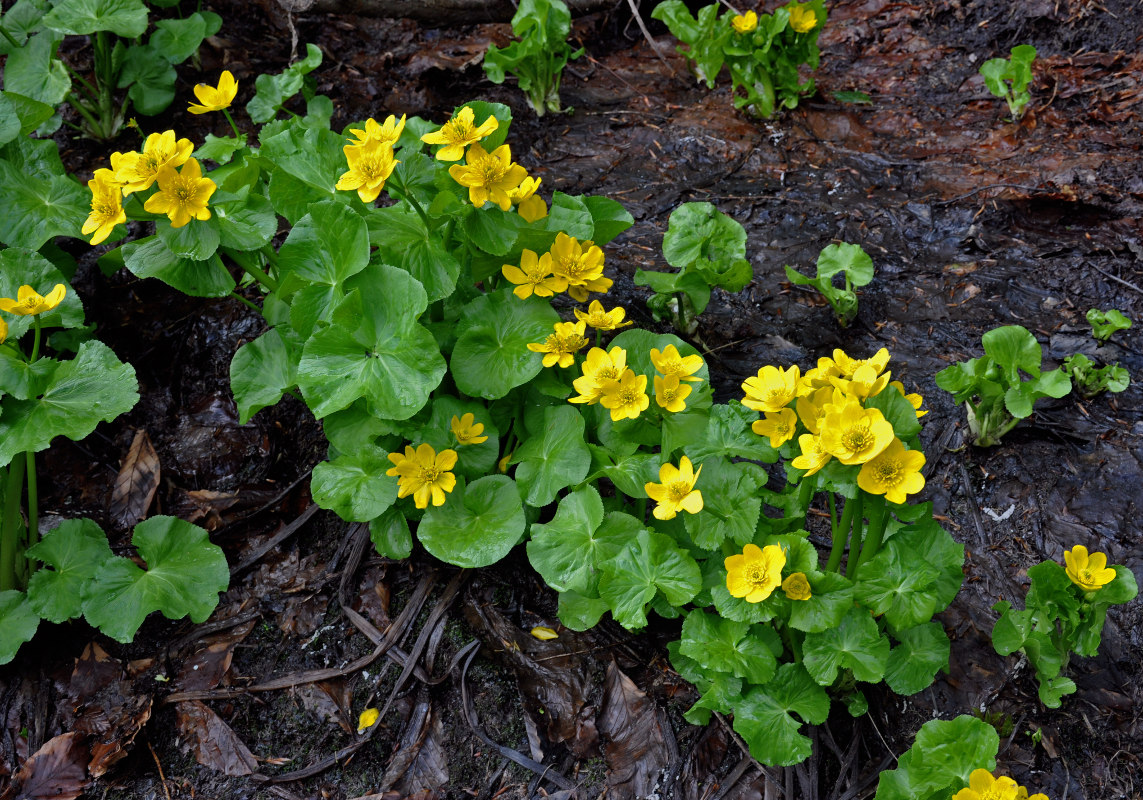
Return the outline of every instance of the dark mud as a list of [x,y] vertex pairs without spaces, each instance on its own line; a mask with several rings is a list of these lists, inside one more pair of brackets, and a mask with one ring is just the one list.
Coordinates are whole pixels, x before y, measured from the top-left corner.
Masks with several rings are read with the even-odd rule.
[[[979,353],[980,334],[1002,324],[1020,324],[1037,333],[1053,366],[1087,338],[1086,309],[1114,307],[1143,319],[1143,180],[1140,176],[1143,8],[1129,0],[1035,0],[1017,7],[994,0],[937,0],[924,4],[855,0],[832,6],[815,99],[767,124],[734,113],[728,87],[697,88],[665,32],[655,27],[666,67],[620,11],[575,22],[589,55],[565,73],[563,97],[576,113],[536,120],[513,87],[482,82],[478,59],[489,40],[505,43],[507,26],[425,29],[407,21],[296,15],[298,40],[318,42],[326,53],[317,88],[335,99],[335,127],[366,117],[406,113],[441,119],[458,103],[479,95],[513,107],[512,153],[550,190],[611,195],[628,206],[637,224],[607,249],[617,297],[642,326],[655,327],[631,278],[637,268],[666,268],[659,251],[669,212],[682,201],[708,200],[746,225],[756,280],[736,297],[717,292],[698,329],[722,401],[763,364],[809,363],[838,346],[858,355],[889,347],[895,375],[926,398],[925,439],[930,460],[926,498],[967,552],[965,588],[941,619],[954,640],[950,673],[916,697],[871,696],[871,713],[855,721],[840,712],[815,733],[820,756],[797,770],[771,772],[790,797],[865,797],[925,720],[980,710],[1003,731],[1000,768],[1052,798],[1136,798],[1143,787],[1143,612],[1138,602],[1110,614],[1101,654],[1070,667],[1079,689],[1058,712],[1041,707],[1027,665],[995,655],[988,641],[995,600],[1022,598],[1026,567],[1081,543],[1143,575],[1143,338],[1139,326],[1118,336],[1111,352],[1137,382],[1120,396],[1045,402],[996,449],[962,448],[963,413],[932,381],[941,367]],[[238,575],[213,619],[242,623],[215,630],[153,618],[130,647],[99,642],[122,666],[118,686],[148,700],[149,722],[138,708],[107,723],[107,738],[135,739],[90,791],[108,797],[532,797],[575,786],[579,797],[761,797],[765,781],[718,722],[701,731],[681,721],[695,695],[671,670],[664,650],[676,627],[664,620],[637,637],[611,626],[542,643],[527,633],[535,625],[556,625],[555,603],[518,552],[504,564],[462,577],[454,600],[440,603],[455,573],[420,556],[403,565],[353,557],[354,530],[322,513]],[[46,507],[64,516],[104,517],[110,482],[136,428],[148,430],[164,468],[159,507],[209,526],[236,566],[307,509],[304,475],[324,455],[320,429],[292,399],[239,427],[227,391],[228,359],[240,343],[259,334],[259,321],[236,302],[191,300],[122,273],[106,279],[88,265],[78,279],[88,309],[98,309],[101,336],[138,369],[144,400],[132,414],[78,445],[62,441],[46,455]],[[0,779],[45,741],[88,717],[71,707],[90,631],[73,625],[45,630],[0,677]],[[280,70],[288,60],[291,33],[286,15],[267,1],[265,14],[240,4],[214,3],[227,24],[202,57],[205,75],[231,68],[248,99],[254,75]],[[838,240],[859,243],[878,269],[853,326],[843,331],[815,295],[785,283],[783,265],[809,268],[823,246]],[[224,690],[317,669],[338,670],[373,651],[373,644],[347,621],[344,605],[381,631],[419,596],[424,600],[397,649],[417,652],[423,673],[395,686],[402,667],[380,661],[322,681],[234,697]],[[1015,125],[977,77],[977,64],[1020,43],[1039,49],[1031,113]],[[240,775],[253,769],[269,778],[308,767],[354,745],[357,713],[396,698],[369,741],[332,768],[294,783],[270,784]],[[105,152],[80,141],[64,147],[79,172],[99,166]],[[495,743],[549,766],[567,782],[544,779],[504,757]],[[173,113],[163,121],[198,139],[214,121]],[[843,105],[832,98],[841,89],[867,92],[871,106]],[[201,766],[203,730],[214,730],[213,769]],[[165,702],[173,692],[206,691],[202,701]],[[465,648],[476,640],[483,646],[466,670]],[[181,100],[198,77],[183,73]],[[237,736],[207,726],[212,714]]]

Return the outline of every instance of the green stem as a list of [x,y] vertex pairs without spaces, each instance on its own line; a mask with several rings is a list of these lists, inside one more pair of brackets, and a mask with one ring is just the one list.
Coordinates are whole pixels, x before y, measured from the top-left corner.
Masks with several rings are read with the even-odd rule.
[[35,455],[35,451],[29,450],[25,453],[26,458],[27,508],[28,523],[27,542],[28,548],[39,539],[38,516],[38,488]]
[[644,497],[639,500],[639,511],[638,518],[641,524],[645,524],[646,520],[647,507],[648,503],[648,498]]
[[885,498],[881,495],[868,495],[868,503],[870,508],[869,523],[866,538],[857,562],[857,568],[871,560],[880,550],[888,519],[888,510]]
[[397,199],[407,201],[414,209],[420,217],[427,230],[432,231],[433,227],[426,213],[422,207],[412,194],[408,192],[406,187],[402,181],[398,185],[398,180],[394,178],[390,182],[390,193],[398,195]]
[[830,515],[832,538],[836,540],[838,533],[838,521],[836,509],[836,498],[834,492],[827,492],[827,498],[829,507]]
[[224,107],[222,110],[233,132],[234,132],[235,138],[240,139],[242,138],[240,133],[228,109]]
[[298,392],[291,388],[284,390],[284,393],[289,395],[293,397],[304,404],[308,405],[302,396]]
[[[254,263],[254,254],[234,251],[228,251],[231,259],[268,291],[273,292],[279,288],[278,281]],[[267,257],[271,264],[276,263],[276,253],[271,260],[270,255],[274,250],[267,244],[260,252]]]
[[41,341],[41,327],[39,315],[33,316],[34,332],[33,346],[29,360],[29,363],[34,363],[38,360]]
[[20,513],[22,492],[24,483],[25,460],[17,458],[12,461],[8,468],[4,499],[2,526],[0,530],[0,591],[17,589],[16,568],[16,554],[23,530]]
[[857,500],[846,498],[841,519],[834,534],[830,556],[825,571],[838,571],[846,542],[849,538],[850,530],[854,514],[859,504]]
[[601,331],[597,328],[595,331],[595,347],[602,349],[602,336]]
[[864,492],[859,491],[856,497],[851,501],[855,508],[850,529],[849,546],[849,551],[846,561],[846,569],[845,576],[852,579],[859,559],[862,544]]
[[22,46],[3,25],[0,25],[0,34],[10,43],[13,48],[21,48]]
[[92,100],[98,101],[99,93],[98,89],[84,78],[64,61],[60,61],[73,80],[76,80],[89,94]]
[[238,300],[259,314],[262,315],[262,309],[258,306],[246,298],[236,292],[231,292],[231,296]]
[[97,130],[99,123],[97,119],[73,93],[69,92],[67,99],[68,102],[73,108],[88,124],[92,133]]

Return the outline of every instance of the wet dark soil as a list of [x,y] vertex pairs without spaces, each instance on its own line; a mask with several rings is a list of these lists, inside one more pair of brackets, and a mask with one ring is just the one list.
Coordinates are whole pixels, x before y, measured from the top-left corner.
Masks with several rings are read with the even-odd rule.
[[[565,72],[562,97],[575,113],[536,119],[514,87],[483,82],[479,62],[488,41],[506,42],[507,25],[427,29],[408,21],[287,14],[268,0],[261,7],[218,1],[225,28],[202,52],[205,76],[229,67],[248,100],[256,74],[281,70],[290,58],[291,27],[326,53],[316,86],[335,100],[334,125],[395,112],[444,119],[458,102],[481,96],[513,107],[512,152],[550,190],[608,195],[624,202],[637,223],[606,250],[617,297],[641,326],[655,327],[631,278],[637,268],[666,268],[659,249],[670,211],[682,201],[709,200],[745,225],[756,279],[737,296],[717,292],[697,331],[722,401],[763,364],[809,363],[838,346],[858,355],[889,347],[895,375],[926,398],[925,439],[930,462],[925,498],[967,552],[965,587],[941,620],[954,640],[950,672],[916,697],[873,696],[869,715],[852,721],[842,711],[814,733],[820,755],[799,770],[773,770],[770,789],[719,721],[702,731],[681,720],[694,695],[670,668],[664,649],[676,626],[662,620],[637,637],[611,626],[542,643],[527,633],[536,625],[557,626],[554,601],[519,553],[497,567],[460,576],[419,553],[407,564],[354,555],[362,533],[321,512],[259,558],[260,546],[305,512],[307,471],[324,456],[320,427],[291,399],[239,426],[227,389],[231,353],[260,332],[260,321],[236,301],[197,301],[122,273],[105,277],[86,259],[76,282],[106,341],[138,370],[143,400],[134,412],[81,443],[58,442],[45,456],[45,508],[64,517],[89,515],[105,523],[111,481],[136,429],[147,430],[163,467],[158,509],[207,524],[240,572],[206,627],[152,618],[129,647],[110,642],[77,625],[45,629],[0,676],[0,782],[44,742],[67,729],[91,730],[122,745],[123,760],[101,753],[92,794],[108,797],[567,797],[716,797],[865,797],[927,719],[978,711],[1002,729],[1001,769],[1056,800],[1131,798],[1143,791],[1143,613],[1139,601],[1110,613],[1101,654],[1070,667],[1079,689],[1057,712],[1040,706],[1027,665],[995,655],[989,643],[994,601],[1023,597],[1026,567],[1081,543],[1143,576],[1143,339],[1139,323],[1102,354],[1119,360],[1137,382],[1119,396],[1046,402],[993,450],[963,447],[963,413],[932,381],[941,367],[980,353],[980,335],[998,325],[1021,324],[1036,333],[1052,366],[1087,341],[1086,309],[1114,307],[1143,319],[1143,118],[1143,8],[1130,0],[1035,0],[1015,6],[995,0],[845,0],[831,5],[816,96],[771,122],[751,122],[733,110],[728,85],[709,92],[695,84],[667,34],[644,14],[662,45],[657,57],[624,8],[578,20],[574,29],[589,53]],[[854,325],[842,330],[816,296],[784,282],[783,265],[810,268],[823,246],[841,240],[861,244],[877,265]],[[978,64],[1021,43],[1038,48],[1031,112],[1014,124],[977,75]],[[375,650],[343,606],[383,632],[409,608],[398,652],[415,654],[421,672],[401,681],[401,658],[344,669]],[[199,138],[217,121],[173,112],[149,126]],[[106,156],[103,146],[67,141],[64,155],[77,172],[93,170]],[[143,702],[101,705],[83,694],[97,665],[102,683]],[[357,750],[356,714],[393,696],[381,723]],[[507,757],[497,744],[551,768],[546,779]],[[266,782],[325,761],[332,766],[295,782]],[[866,92],[873,103],[847,106],[833,98],[842,89]],[[226,690],[284,677],[287,685],[246,694]],[[316,683],[288,679],[319,668],[335,673]],[[182,71],[178,108],[200,76]]]

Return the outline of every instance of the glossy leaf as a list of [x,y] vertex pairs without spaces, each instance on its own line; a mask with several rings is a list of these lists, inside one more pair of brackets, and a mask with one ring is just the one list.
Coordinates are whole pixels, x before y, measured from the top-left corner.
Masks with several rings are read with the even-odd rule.
[[39,626],[40,618],[23,593],[16,590],[0,591],[0,665],[7,664],[14,659],[20,647],[33,638]]
[[629,540],[614,558],[603,564],[604,571],[599,584],[599,595],[610,604],[614,619],[631,631],[647,625],[646,608],[657,592],[661,592],[670,604],[677,607],[689,602],[702,588],[701,573],[693,558],[685,551],[676,547],[670,536],[642,529],[633,541]]
[[940,622],[929,621],[895,634],[900,643],[891,650],[886,668],[885,680],[896,693],[907,696],[918,692],[931,685],[937,672],[948,667],[951,644]]
[[130,272],[141,278],[156,278],[179,291],[195,297],[219,297],[229,295],[236,287],[234,279],[216,254],[203,261],[181,258],[170,251],[158,236],[128,242],[122,248],[125,265]]
[[367,446],[314,466],[311,483],[311,492],[316,503],[323,508],[333,511],[346,521],[369,521],[379,516],[397,500],[398,479],[385,474],[392,465],[385,452],[378,448]]
[[[799,664],[789,663],[779,667],[773,679],[763,686],[750,689],[734,706],[734,729],[743,737],[755,759],[772,766],[786,766],[799,763],[809,757],[812,747],[810,739],[800,733],[801,723],[820,724],[826,720],[829,710],[829,697],[821,687],[816,684]],[[797,714],[801,721],[792,715]]]
[[584,479],[590,466],[590,455],[584,437],[585,423],[579,412],[570,406],[555,406],[545,410],[543,431],[538,435],[532,435],[515,452],[511,462],[518,464],[515,476],[526,504],[539,508],[553,502],[559,491]]
[[854,605],[836,628],[806,635],[803,645],[803,663],[810,675],[822,686],[829,686],[836,680],[838,669],[849,668],[857,680],[872,683],[879,682],[884,676],[890,649],[890,642],[878,629],[877,623],[870,617],[868,610]]
[[428,552],[448,563],[469,568],[488,566],[502,559],[522,538],[526,525],[520,494],[513,480],[503,474],[484,477],[456,489],[448,495],[444,505],[428,509],[417,530],[417,536]]
[[28,557],[43,562],[45,566],[34,573],[28,583],[28,601],[39,616],[53,623],[60,623],[82,615],[82,589],[103,564],[114,557],[104,532],[94,521],[87,519],[70,519],[63,522],[26,551]]

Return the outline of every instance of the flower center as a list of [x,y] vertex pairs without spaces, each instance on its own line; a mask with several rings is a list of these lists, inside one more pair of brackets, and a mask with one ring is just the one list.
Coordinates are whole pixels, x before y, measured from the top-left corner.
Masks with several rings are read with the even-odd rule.
[[903,470],[899,461],[887,459],[877,464],[874,469],[877,480],[882,486],[893,487],[901,482]]
[[859,453],[871,446],[874,442],[874,438],[867,424],[864,423],[848,428],[841,438],[842,443],[849,452],[854,453]]
[[671,502],[678,503],[682,501],[692,490],[692,486],[689,482],[683,481],[674,481],[668,485],[668,495]]
[[559,259],[558,263],[559,271],[568,278],[569,282],[573,283],[582,282],[584,274],[587,272],[587,266],[582,255],[574,255],[565,257]]
[[662,390],[661,395],[664,401],[669,404],[675,401],[679,393],[679,388],[666,388]]
[[485,186],[490,186],[501,180],[504,176],[506,172],[506,168],[500,160],[491,156],[480,159],[475,169],[481,177],[482,184]]
[[598,384],[606,381],[615,380],[618,378],[618,369],[613,365],[609,365],[600,368],[595,374],[595,379]]
[[434,465],[430,467],[421,467],[420,472],[420,480],[425,484],[434,484],[439,478],[442,472],[442,471]]
[[384,171],[379,159],[371,158],[362,160],[358,165],[357,171],[371,183],[383,177]]
[[451,127],[448,135],[456,143],[464,143],[473,138],[473,129],[467,124],[460,120],[455,120],[450,123]]
[[763,586],[766,582],[766,571],[761,563],[753,563],[746,566],[744,573],[746,581],[754,587],[758,587]]
[[621,406],[632,405],[637,403],[641,394],[634,386],[627,386],[620,389],[617,395]]
[[173,186],[173,193],[180,203],[185,205],[194,202],[197,192],[190,184],[180,183]]

